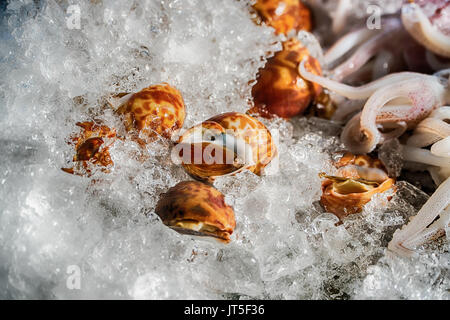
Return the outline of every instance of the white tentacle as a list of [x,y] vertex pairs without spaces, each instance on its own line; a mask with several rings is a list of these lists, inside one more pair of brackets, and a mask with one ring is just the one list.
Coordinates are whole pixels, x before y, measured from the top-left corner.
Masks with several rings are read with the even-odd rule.
[[[413,256],[417,254],[413,249],[413,245],[417,245],[423,243],[424,240],[429,238],[430,234],[430,231],[436,232],[438,226],[441,224],[446,222],[448,218],[448,208],[450,201],[450,178],[446,178],[448,179],[442,183],[414,218],[404,227],[394,233],[393,238],[389,244],[388,249],[402,256]],[[440,218],[443,219],[430,229],[426,229],[440,214],[445,214]]]

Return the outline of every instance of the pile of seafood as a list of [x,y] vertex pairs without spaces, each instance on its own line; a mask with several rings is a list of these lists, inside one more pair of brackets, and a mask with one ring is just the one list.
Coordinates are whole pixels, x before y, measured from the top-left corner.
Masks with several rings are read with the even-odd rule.
[[[338,40],[326,48],[323,57],[313,57],[299,34],[313,37],[314,27],[311,9],[300,0],[257,0],[252,8],[256,14],[255,23],[271,26],[275,33],[283,36],[282,49],[271,56],[259,71],[251,92],[252,100],[246,113],[232,111],[214,116],[186,130],[182,130],[186,114],[185,104],[181,93],[168,83],[153,84],[135,93],[128,92],[112,94],[106,98],[106,104],[123,123],[125,134],[120,136],[115,128],[111,128],[96,120],[75,123],[83,130],[68,141],[75,149],[73,168],[62,168],[66,173],[89,176],[94,167],[107,173],[114,164],[108,151],[117,139],[134,141],[145,151],[147,144],[161,138],[171,144],[177,161],[194,180],[179,183],[162,194],[155,211],[165,225],[182,234],[214,238],[225,243],[230,242],[236,225],[234,209],[225,202],[224,195],[214,188],[214,182],[224,176],[232,176],[246,169],[256,175],[265,175],[265,169],[279,153],[270,132],[260,119],[288,121],[294,117],[313,115],[344,124],[341,139],[346,148],[345,153],[335,164],[336,174],[320,173],[323,183],[320,203],[325,211],[336,215],[341,222],[350,215],[358,214],[374,195],[395,188],[396,178],[377,157],[377,150],[385,143],[397,139],[404,160],[422,165],[430,173],[437,188],[428,201],[408,224],[395,232],[387,248],[393,253],[405,256],[413,255],[415,248],[442,235],[450,220],[450,68],[450,8],[450,1],[406,1],[398,13],[379,17],[379,27],[369,27],[366,19],[347,30],[345,23],[352,8],[349,1],[341,0],[330,14],[332,18],[332,31]],[[416,48],[406,51],[397,43],[406,43]]]
[[450,0],[84,0],[13,0],[0,3],[0,199],[0,299],[450,299],[450,273]]

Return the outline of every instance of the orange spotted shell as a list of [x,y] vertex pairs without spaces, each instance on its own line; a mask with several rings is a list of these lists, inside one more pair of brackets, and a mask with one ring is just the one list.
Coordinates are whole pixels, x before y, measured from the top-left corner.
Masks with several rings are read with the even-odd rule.
[[117,113],[124,116],[125,127],[128,132],[133,132],[145,140],[154,138],[157,134],[170,140],[174,131],[181,128],[184,122],[185,116],[185,105],[182,97],[179,91],[165,82],[164,84],[154,85],[145,88],[131,96],[123,105],[118,108]]
[[230,241],[230,236],[233,232],[236,225],[233,208],[225,203],[224,195],[212,186],[196,181],[185,181],[177,184],[161,196],[155,210],[156,214],[160,217],[163,223],[180,233],[212,237],[226,243]]
[[391,188],[394,184],[395,180],[388,177],[384,166],[380,160],[361,155],[356,156],[347,152],[335,165],[338,170],[337,176],[327,176],[323,174],[321,176],[326,178],[322,184],[322,195],[320,201],[325,210],[334,214],[341,220],[349,215],[361,212],[364,205],[370,201],[373,195],[384,192]]
[[312,101],[320,95],[322,91],[321,86],[310,82],[302,78],[298,72],[298,67],[301,62],[306,59],[305,67],[314,74],[320,75],[322,74],[320,63],[310,55],[308,49],[302,45],[299,40],[293,38],[283,43],[283,49],[275,54],[258,73],[256,83],[252,88],[252,94],[254,107],[249,111],[268,118],[274,115],[284,118],[290,118],[302,114]]
[[[183,160],[182,164],[186,171],[193,177],[200,180],[212,181],[219,176],[236,173],[246,169],[258,175],[262,174],[264,168],[277,156],[277,149],[273,140],[270,132],[260,121],[249,115],[236,112],[230,112],[215,116],[188,130],[180,137],[179,144],[189,144],[193,148],[198,145],[203,156],[200,161],[194,162],[191,156],[189,163]],[[221,152],[218,158],[223,160],[222,164],[217,161],[207,161],[204,150],[213,143],[205,140],[192,142],[191,139],[193,134],[196,130],[213,132],[215,137],[225,134],[245,143],[247,151],[249,151],[246,155],[251,158],[248,165],[240,163],[233,163],[233,158],[227,163],[226,152],[216,148],[212,151],[216,153]],[[193,149],[190,149],[191,155],[195,154]],[[224,150],[227,147],[223,146]],[[214,143],[217,143],[217,139]]]
[[62,168],[62,170],[68,173],[83,175],[83,174],[90,175],[91,171],[89,164],[101,166],[103,171],[108,172],[107,168],[114,165],[109,153],[109,148],[114,142],[116,138],[116,134],[115,130],[103,125],[90,121],[85,122],[79,122],[75,124],[83,129],[80,135],[75,136],[71,139],[71,143],[76,145],[75,146],[76,153],[72,160],[78,164],[72,168]]
[[258,13],[264,22],[275,29],[276,34],[286,34],[293,30],[298,31],[302,30],[311,31],[312,27],[311,14],[310,10],[299,0],[258,0],[253,7]]

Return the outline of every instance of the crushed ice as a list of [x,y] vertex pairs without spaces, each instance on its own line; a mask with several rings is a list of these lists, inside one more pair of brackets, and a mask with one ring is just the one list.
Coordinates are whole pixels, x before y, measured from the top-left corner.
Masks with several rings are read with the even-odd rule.
[[[60,170],[73,155],[66,138],[76,130],[74,122],[96,117],[113,126],[116,120],[100,103],[107,93],[135,91],[151,84],[167,81],[182,91],[187,107],[186,128],[221,112],[247,110],[251,83],[267,55],[281,48],[271,29],[253,24],[247,1],[216,0],[150,1],[22,1],[10,1],[1,17],[0,78],[0,298],[133,298],[140,299],[189,298],[277,298],[292,299],[413,298],[418,299],[449,298],[449,265],[448,240],[423,248],[419,259],[407,260],[385,256],[384,251],[393,231],[415,214],[429,196],[408,183],[400,182],[391,202],[387,194],[377,196],[360,215],[350,217],[338,227],[336,217],[323,211],[318,204],[320,193],[319,172],[332,170],[331,162],[342,149],[338,138],[340,127],[324,120],[300,118],[287,123],[281,120],[266,123],[271,130],[279,133],[279,172],[260,178],[248,172],[218,180],[215,185],[235,209],[237,225],[231,244],[223,245],[178,234],[164,226],[153,212],[159,194],[188,177],[184,171],[170,162],[168,145],[158,140],[149,146],[147,161],[138,162],[140,150],[132,142],[118,142],[110,152],[116,165],[111,174],[95,173],[96,184],[85,178],[68,175]],[[68,6],[77,3],[81,11],[80,29],[69,29],[66,22]],[[80,288],[70,289],[68,283],[73,267],[80,269]]]

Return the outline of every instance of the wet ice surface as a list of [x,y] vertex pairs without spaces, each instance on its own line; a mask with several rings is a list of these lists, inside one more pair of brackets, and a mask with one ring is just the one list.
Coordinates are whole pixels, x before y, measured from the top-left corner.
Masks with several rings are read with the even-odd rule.
[[[12,1],[1,20],[0,73],[0,123],[0,298],[114,298],[159,299],[234,298],[331,299],[373,298],[412,299],[449,298],[449,265],[448,240],[444,239],[422,248],[420,258],[406,260],[384,256],[385,249],[395,230],[420,208],[428,196],[407,183],[400,182],[391,202],[386,194],[379,196],[367,206],[361,215],[349,217],[343,225],[336,226],[337,219],[320,208],[320,171],[332,172],[331,161],[343,150],[338,138],[340,127],[324,120],[299,118],[287,123],[281,120],[264,122],[279,138],[279,172],[273,175],[258,177],[248,172],[218,180],[215,184],[235,210],[237,226],[229,246],[178,234],[163,225],[153,211],[160,194],[177,183],[190,178],[181,168],[170,163],[170,145],[159,140],[148,146],[146,162],[139,162],[140,151],[134,143],[118,141],[110,151],[116,165],[110,174],[96,173],[92,179],[69,175],[60,170],[74,156],[65,139],[76,130],[74,123],[96,117],[115,127],[121,127],[109,109],[105,111],[97,101],[110,92],[137,90],[151,84],[167,81],[182,91],[187,107],[186,128],[218,113],[229,111],[245,111],[250,93],[250,82],[264,62],[264,53],[280,48],[270,28],[254,26],[245,1],[184,1],[81,1],[81,30],[69,30],[66,25],[66,2],[54,1],[38,4],[32,1]],[[70,291],[67,285],[68,272],[73,265],[81,269],[81,289]]]

